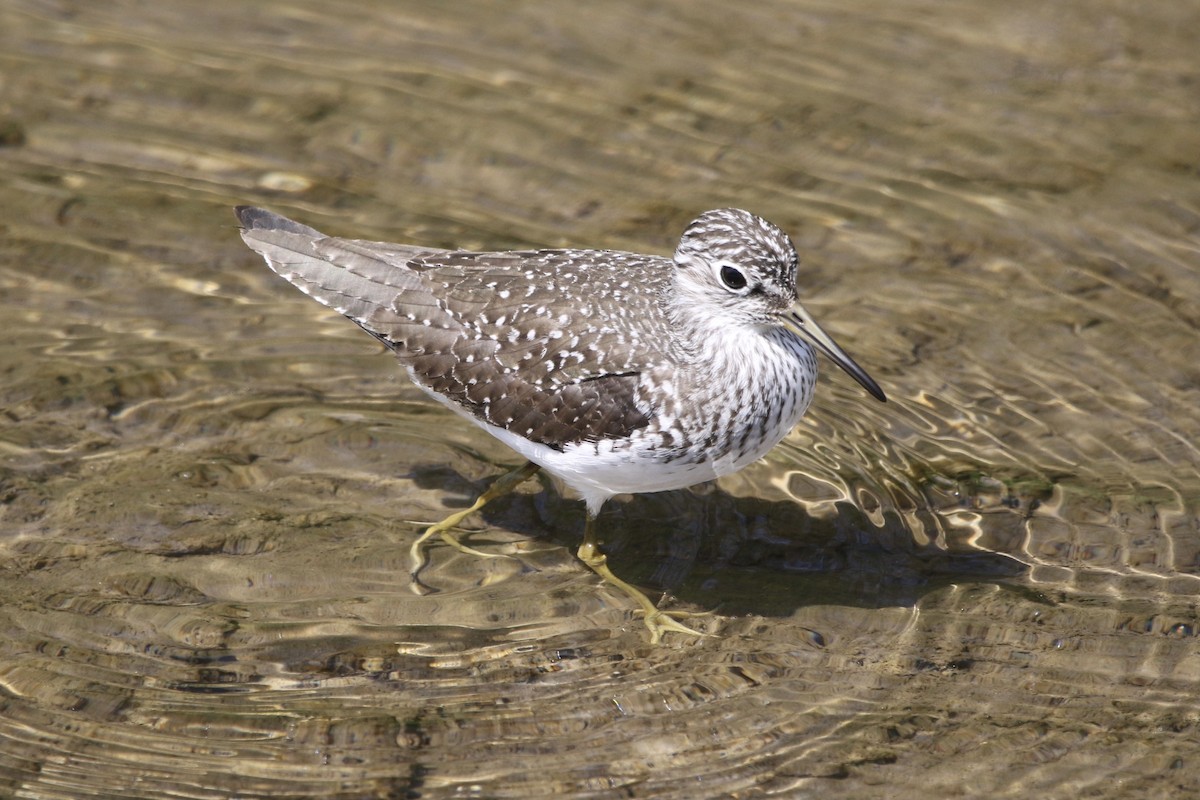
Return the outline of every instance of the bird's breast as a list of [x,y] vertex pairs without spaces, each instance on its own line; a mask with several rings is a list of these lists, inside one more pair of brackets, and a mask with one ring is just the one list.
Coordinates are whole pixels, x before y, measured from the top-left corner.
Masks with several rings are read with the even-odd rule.
[[807,344],[786,332],[764,334],[752,330],[743,335],[724,335],[723,342],[697,354],[696,360],[668,369],[653,371],[644,377],[644,397],[653,404],[654,414],[646,436],[653,440],[653,450],[663,461],[712,462],[718,475],[730,473],[762,457],[790,431],[802,416],[811,401],[817,370],[816,356]]

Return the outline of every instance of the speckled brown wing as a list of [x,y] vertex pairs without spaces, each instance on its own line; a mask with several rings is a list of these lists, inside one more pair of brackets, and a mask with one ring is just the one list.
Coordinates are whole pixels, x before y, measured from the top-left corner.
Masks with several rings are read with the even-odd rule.
[[408,265],[431,291],[397,295],[389,312],[367,322],[396,343],[397,356],[423,385],[456,402],[482,420],[556,449],[570,442],[624,437],[649,423],[653,410],[643,391],[641,374],[664,361],[661,344],[668,340],[666,329],[650,336],[646,321],[656,314],[637,314],[630,302],[656,302],[658,293],[645,283],[666,282],[670,261],[612,252],[547,250],[503,253],[437,253],[414,259]]
[[308,227],[258,209],[239,209],[243,238],[277,272],[306,293],[347,316],[392,348],[416,381],[478,419],[558,450],[572,442],[624,437],[648,424],[653,411],[641,388],[640,374],[663,362],[670,331],[660,313],[630,307],[631,303],[657,303],[655,284],[665,285],[672,262],[652,257],[597,251],[541,251],[498,253],[449,252],[384,243],[329,238]]

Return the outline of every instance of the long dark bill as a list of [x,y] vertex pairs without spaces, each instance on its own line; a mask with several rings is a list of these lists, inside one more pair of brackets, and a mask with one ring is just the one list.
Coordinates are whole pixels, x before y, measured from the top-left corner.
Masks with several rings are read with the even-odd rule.
[[886,402],[886,396],[878,384],[818,325],[800,303],[795,303],[789,312],[783,315],[784,326],[812,342],[836,364],[864,387],[873,397],[882,402]]

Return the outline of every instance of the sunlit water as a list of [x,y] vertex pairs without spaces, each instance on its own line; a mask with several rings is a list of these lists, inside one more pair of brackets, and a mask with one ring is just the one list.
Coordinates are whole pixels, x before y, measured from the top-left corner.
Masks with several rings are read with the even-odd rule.
[[[1180,797],[1200,791],[1200,473],[1200,97],[1196,69],[1200,10],[1188,3],[608,3],[84,3],[14,0],[0,7],[0,506],[0,797],[853,797]],[[583,528],[580,504],[536,483],[471,520],[472,545],[510,557],[480,560],[435,546],[423,596],[411,590],[406,549],[424,525],[467,502],[516,457],[424,398],[370,339],[277,279],[239,242],[229,205],[261,203],[336,234],[446,246],[596,245],[669,254],[685,222],[707,207],[741,205],[787,228],[800,250],[806,306],[888,390],[884,406],[829,368],[810,416],[766,460],[712,487],[612,502],[600,520],[616,571],[678,607],[716,612],[696,624],[714,635],[651,648],[626,598],[602,586],[571,557]]]

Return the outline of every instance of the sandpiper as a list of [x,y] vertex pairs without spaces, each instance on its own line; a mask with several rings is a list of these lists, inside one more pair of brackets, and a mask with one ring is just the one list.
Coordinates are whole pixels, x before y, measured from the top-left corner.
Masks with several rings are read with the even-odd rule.
[[704,212],[685,229],[673,258],[607,250],[557,249],[499,252],[475,252],[336,238],[263,209],[241,206],[236,209],[244,242],[265,258],[270,268],[316,300],[346,316],[392,350],[413,381],[429,395],[505,443],[529,462],[495,482],[475,504],[428,528],[412,547],[414,576],[423,563],[422,545],[435,535],[466,551],[449,531],[467,516],[544,468],[583,498],[588,514],[579,560],[639,604],[653,643],[668,631],[697,634],[677,620],[690,614],[662,609],[609,570],[592,524],[605,501],[617,494],[679,489],[734,472],[762,457],[792,429],[810,404],[817,375],[816,346],[881,402],[886,398],[878,384],[823,331],[796,299],[797,254],[789,237],[774,224],[738,208]]

